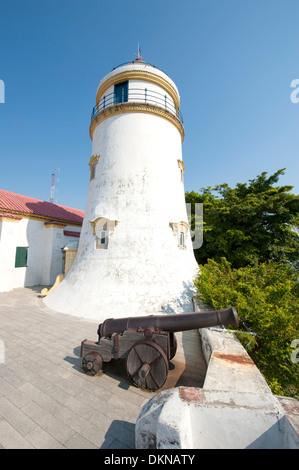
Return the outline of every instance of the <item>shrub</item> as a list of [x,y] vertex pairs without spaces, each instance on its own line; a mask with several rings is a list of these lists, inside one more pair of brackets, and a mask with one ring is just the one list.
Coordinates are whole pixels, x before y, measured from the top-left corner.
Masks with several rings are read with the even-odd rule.
[[279,395],[294,396],[299,397],[299,364],[292,359],[292,341],[299,339],[299,328],[298,324],[299,312],[298,296],[299,291],[297,274],[290,265],[273,262],[267,262],[234,269],[226,259],[222,258],[220,262],[209,259],[205,265],[200,265],[199,273],[194,283],[201,301],[206,304],[217,309],[223,309],[232,304],[237,310],[240,319],[255,336],[248,336],[243,327],[237,335],[267,381],[273,393]]

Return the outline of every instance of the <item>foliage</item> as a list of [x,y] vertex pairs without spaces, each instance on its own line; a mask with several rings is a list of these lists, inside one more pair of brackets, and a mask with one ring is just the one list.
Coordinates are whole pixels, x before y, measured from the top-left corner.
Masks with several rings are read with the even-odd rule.
[[299,299],[298,276],[292,266],[270,261],[236,269],[224,257],[219,262],[210,259],[205,265],[200,266],[199,273],[195,281],[195,286],[201,301],[217,309],[223,309],[232,304],[237,310],[239,317],[256,336],[250,337],[240,330],[239,338],[266,379],[274,394],[299,397],[299,364],[292,361],[291,357],[293,350],[291,344],[293,340],[299,338]]
[[[225,184],[218,185],[214,188],[209,187],[201,189],[201,193],[191,192],[186,192],[185,198],[187,203],[203,203],[203,246],[195,251],[195,255],[199,264],[204,264],[208,259],[212,258],[219,261],[223,256],[231,263],[233,268],[237,268],[258,262],[264,262],[268,260],[277,261],[288,261],[294,263],[298,262],[299,254],[299,239],[298,235],[299,217],[299,197],[290,193],[292,186],[273,186],[284,173],[284,168],[269,176],[264,172],[248,183],[238,183],[234,189]],[[191,219],[191,226],[194,225],[194,215]]]

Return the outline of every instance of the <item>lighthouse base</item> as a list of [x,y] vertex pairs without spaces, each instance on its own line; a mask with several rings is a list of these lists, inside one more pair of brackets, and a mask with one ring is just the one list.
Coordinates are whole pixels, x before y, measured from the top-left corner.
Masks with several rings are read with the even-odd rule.
[[[110,216],[110,220],[120,221],[115,228],[110,230],[108,248],[104,245],[102,249],[97,246],[95,238],[102,234],[93,233],[90,221],[100,219],[89,213],[85,216],[76,257],[70,269],[60,284],[43,300],[46,306],[59,312],[103,321],[107,318],[117,318],[164,313],[182,313],[188,311],[193,311],[192,302],[195,292],[193,281],[197,275],[199,267],[195,259],[190,234],[188,235],[184,249],[179,248],[177,235],[169,224],[161,223],[162,215],[154,225],[154,216],[138,208],[135,219],[131,213],[123,221],[121,213]],[[187,219],[187,215],[182,214],[177,220]],[[163,218],[173,219],[168,213]],[[160,204],[163,210],[165,204]],[[132,211],[136,207],[132,204]]]
[[120,318],[128,316],[137,316],[164,313],[175,313],[192,312],[194,308],[192,300],[195,294],[195,290],[193,284],[192,279],[175,283],[169,283],[162,285],[131,285],[127,283],[114,283],[111,287],[104,281],[97,284],[85,282],[84,283],[74,282],[73,277],[66,277],[57,287],[52,293],[45,297],[43,301],[47,307],[56,311],[84,318],[95,319],[101,322],[108,318]]

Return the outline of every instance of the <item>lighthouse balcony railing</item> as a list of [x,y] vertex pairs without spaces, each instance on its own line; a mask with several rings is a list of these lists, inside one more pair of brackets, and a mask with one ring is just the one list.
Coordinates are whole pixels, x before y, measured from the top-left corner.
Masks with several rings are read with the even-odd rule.
[[121,94],[117,94],[114,92],[104,95],[99,101],[93,109],[91,119],[92,120],[102,111],[110,106],[128,102],[135,103],[145,103],[159,107],[164,109],[169,112],[173,114],[183,123],[183,119],[182,114],[180,110],[174,103],[172,99],[168,96],[164,94],[157,92],[153,90],[143,89],[139,89],[135,88],[126,90]]

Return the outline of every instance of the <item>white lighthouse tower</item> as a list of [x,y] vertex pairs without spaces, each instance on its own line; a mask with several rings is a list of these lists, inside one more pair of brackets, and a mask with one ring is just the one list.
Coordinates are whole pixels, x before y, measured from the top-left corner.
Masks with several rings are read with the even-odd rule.
[[90,135],[92,142],[92,153],[89,159],[89,184],[85,214],[76,258],[70,270],[62,282],[43,300],[47,306],[57,311],[102,321],[109,317],[137,316],[161,313],[192,311],[193,281],[198,267],[194,257],[184,195],[182,144],[184,137],[184,129],[180,112],[180,97],[176,85],[163,71],[145,62],[139,56],[134,61],[115,68],[101,80],[96,93],[96,105],[93,111],[90,127]]

